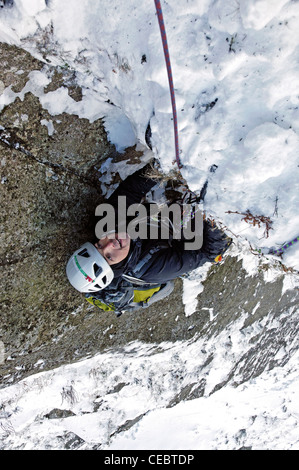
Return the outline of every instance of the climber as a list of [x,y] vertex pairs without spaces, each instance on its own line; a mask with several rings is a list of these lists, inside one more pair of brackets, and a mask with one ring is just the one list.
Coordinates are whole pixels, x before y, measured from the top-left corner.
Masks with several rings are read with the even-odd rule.
[[[126,206],[121,212],[126,213],[126,209],[141,203],[142,199],[157,185],[157,181],[146,175],[149,165],[124,179],[109,198],[106,204],[99,206],[96,211],[96,215],[101,217],[96,226],[96,239],[81,246],[69,259],[66,270],[68,278],[73,287],[85,294],[87,301],[105,311],[112,310],[119,316],[123,311],[146,307],[172,293],[174,279],[187,273],[207,262],[213,262],[216,256],[225,252],[231,242],[223,232],[205,220],[202,225],[201,242],[199,248],[192,249],[192,243],[186,246],[186,237],[181,224],[175,235],[173,230],[167,238],[159,236],[155,237],[148,237],[148,231],[143,238],[137,235],[133,236],[129,229],[130,223],[135,227],[136,219],[126,218],[124,222],[119,213],[119,198],[123,196]],[[106,209],[113,208],[116,212],[116,216],[105,225],[112,224],[107,231],[103,231],[103,205]],[[195,240],[197,234],[191,230],[190,226],[196,227],[196,217],[189,217],[189,235],[193,233]],[[153,219],[148,215],[144,224],[147,228],[151,226]],[[155,227],[161,223],[161,216]]]

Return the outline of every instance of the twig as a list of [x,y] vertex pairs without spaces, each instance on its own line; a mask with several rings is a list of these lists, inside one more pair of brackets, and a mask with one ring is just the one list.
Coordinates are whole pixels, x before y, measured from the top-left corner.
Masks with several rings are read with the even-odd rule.
[[62,404],[65,399],[70,405],[74,405],[78,400],[77,394],[75,390],[72,385],[61,388],[63,389],[62,390],[61,394],[62,398]]
[[269,231],[273,228],[271,227],[272,223],[272,222],[269,217],[263,216],[264,215],[256,216],[252,215],[250,211],[248,210],[244,213],[243,213],[236,211],[227,211],[225,212],[230,214],[232,213],[241,215],[245,216],[241,219],[243,220],[247,223],[251,224],[251,225],[260,227],[262,225],[260,224],[265,224],[264,238],[268,238],[269,236]]
[[275,203],[275,207],[274,209],[273,216],[277,216],[278,218],[278,196],[276,196]]

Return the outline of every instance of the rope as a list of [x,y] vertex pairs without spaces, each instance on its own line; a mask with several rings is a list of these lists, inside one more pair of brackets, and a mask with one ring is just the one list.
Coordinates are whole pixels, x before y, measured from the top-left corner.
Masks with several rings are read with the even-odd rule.
[[285,244],[280,248],[276,250],[271,249],[269,253],[272,254],[278,255],[281,254],[290,247],[299,241],[299,236],[293,240]]
[[173,118],[174,132],[175,148],[176,160],[179,170],[182,166],[179,157],[179,143],[178,136],[177,117],[175,97],[173,82],[171,65],[166,33],[161,5],[160,0],[155,0],[155,3],[158,19],[161,35],[164,53],[167,70],[170,92],[172,106]]

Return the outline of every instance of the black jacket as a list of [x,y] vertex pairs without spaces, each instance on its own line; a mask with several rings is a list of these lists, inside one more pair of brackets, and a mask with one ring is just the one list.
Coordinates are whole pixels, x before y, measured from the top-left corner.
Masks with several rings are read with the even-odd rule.
[[[125,260],[117,265],[111,266],[114,271],[115,278],[111,288],[117,287],[125,275],[131,275],[149,283],[155,283],[159,284],[176,278],[200,266],[209,261],[213,261],[216,256],[224,252],[229,244],[228,237],[220,230],[214,227],[208,222],[204,222],[204,228],[203,245],[200,250],[184,250],[184,240],[173,239],[168,241],[162,240],[131,240],[131,246],[129,254]],[[142,199],[158,182],[144,176],[147,166],[126,178],[106,201],[117,209],[118,200],[118,196],[126,196],[127,207],[132,204],[141,202]]]

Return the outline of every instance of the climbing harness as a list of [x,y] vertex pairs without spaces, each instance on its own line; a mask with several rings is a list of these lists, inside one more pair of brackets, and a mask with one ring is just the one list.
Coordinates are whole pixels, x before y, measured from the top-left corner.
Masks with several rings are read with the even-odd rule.
[[[91,295],[86,295],[86,299],[90,304],[95,306],[102,310],[108,312],[108,311],[115,312],[119,317],[124,311],[131,310],[135,310],[141,308],[146,308],[150,306],[154,303],[163,299],[171,294],[174,289],[174,284],[171,280],[163,284],[156,284],[155,287],[149,285],[141,286],[135,285],[132,288],[132,295],[128,301],[127,305],[123,306],[119,311],[116,305],[112,302],[107,303],[102,300],[95,297]],[[128,293],[131,294],[131,289]]]
[[170,92],[172,106],[173,116],[174,133],[175,145],[176,161],[179,168],[183,167],[180,162],[179,155],[179,145],[178,134],[177,117],[175,97],[173,81],[169,50],[168,47],[166,32],[161,4],[160,0],[155,0],[155,3],[158,19],[161,35],[164,53],[167,70]]

